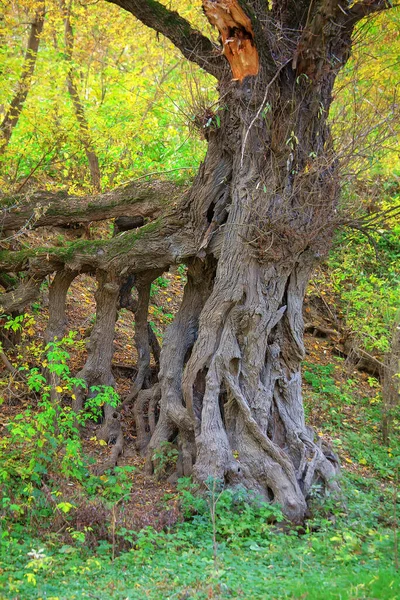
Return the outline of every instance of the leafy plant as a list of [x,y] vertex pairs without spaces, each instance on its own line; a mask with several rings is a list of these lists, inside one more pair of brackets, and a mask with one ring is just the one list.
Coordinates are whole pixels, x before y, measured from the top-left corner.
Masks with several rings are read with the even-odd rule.
[[178,458],[179,454],[178,450],[174,447],[172,443],[165,441],[161,443],[160,447],[155,450],[152,457],[155,466],[154,469],[156,476],[159,477],[166,474],[170,469],[176,465]]

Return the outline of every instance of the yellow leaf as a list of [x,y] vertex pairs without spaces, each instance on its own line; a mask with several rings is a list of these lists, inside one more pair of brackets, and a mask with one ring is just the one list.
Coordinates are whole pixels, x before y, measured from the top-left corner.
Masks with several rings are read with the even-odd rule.
[[76,400],[76,398],[75,394],[72,394],[71,397],[73,400]]
[[367,465],[367,460],[365,458],[361,458],[359,461],[359,463],[363,465]]
[[27,577],[27,579],[28,583],[32,583],[35,587],[36,585],[36,578],[34,574],[35,573],[25,573],[25,575],[23,576]]
[[352,460],[346,457],[345,458],[344,460],[348,463],[352,464],[354,462]]
[[98,441],[99,445],[104,446],[108,445],[106,444],[108,443],[104,440],[100,440]]
[[57,393],[61,393],[63,390],[64,389],[60,386],[56,386],[56,391]]

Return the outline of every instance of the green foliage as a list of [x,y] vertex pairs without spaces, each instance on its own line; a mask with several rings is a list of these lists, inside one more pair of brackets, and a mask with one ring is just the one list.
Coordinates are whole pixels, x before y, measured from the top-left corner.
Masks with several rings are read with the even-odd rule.
[[[76,2],[71,5],[71,20],[75,35],[72,62],[75,83],[85,114],[94,150],[99,160],[103,187],[112,187],[133,178],[155,172],[167,172],[168,177],[177,181],[185,181],[193,175],[205,151],[204,141],[187,135],[187,109],[191,101],[191,85],[182,85],[183,80],[196,81],[196,86],[208,88],[213,85],[212,79],[197,68],[177,59],[171,45],[165,40],[160,41],[153,32],[132,21],[131,27],[127,27],[125,14],[119,8],[95,3],[89,6]],[[62,9],[58,3],[49,0],[36,66],[35,75],[17,127],[14,131],[6,153],[0,157],[1,184],[10,188],[33,174],[37,182],[54,188],[67,187],[73,192],[91,189],[90,177],[80,129],[65,83],[70,65],[65,50]],[[0,106],[8,107],[22,68],[22,59],[27,40],[26,25],[34,11],[33,0],[22,0],[20,10],[7,6],[2,24],[2,34],[7,41],[0,52],[0,67],[4,78],[0,90]],[[191,8],[192,17],[199,10]]]
[[263,600],[268,596],[277,599],[306,597],[312,600],[348,600],[376,598],[394,600],[400,593],[400,582],[394,567],[393,508],[393,490],[384,491],[376,481],[348,475],[342,481],[348,501],[347,509],[334,502],[315,513],[305,529],[278,527],[273,522],[269,524],[271,506],[249,500],[239,493],[222,493],[217,514],[219,565],[215,571],[212,553],[212,531],[207,494],[199,504],[199,498],[187,480],[180,483],[182,501],[192,515],[189,521],[179,524],[173,532],[157,532],[151,528],[144,528],[140,533],[121,529],[120,534],[130,540],[131,550],[110,561],[110,544],[103,542],[94,553],[83,544],[83,536],[89,532],[72,530],[76,546],[59,545],[55,536],[42,543],[26,535],[13,534],[3,537],[2,545],[5,551],[0,559],[0,580],[4,598],[25,597],[79,598],[94,595],[102,600],[108,598],[140,600],[145,597],[154,600],[166,598],[192,598],[196,600],[215,598],[248,598]]
[[184,282],[186,282],[187,278],[186,279],[187,268],[185,264],[180,264],[179,266],[178,264],[177,271],[179,276],[184,279]]
[[338,389],[332,376],[331,376],[334,370],[334,366],[330,364],[326,365],[314,364],[303,361],[304,369],[303,376],[305,381],[310,384],[315,392],[336,395],[338,394]]
[[323,429],[331,436],[333,445],[341,456],[345,463],[363,465],[367,467],[381,477],[393,479],[400,464],[400,445],[398,420],[395,423],[395,432],[390,447],[384,446],[381,436],[382,410],[382,398],[375,379],[371,377],[369,381],[371,387],[376,393],[371,397],[356,396],[356,385],[354,381],[349,379],[339,384],[333,376],[335,370],[342,370],[341,360],[337,359],[337,365],[330,364],[324,365],[305,362],[303,376],[311,389],[311,394],[305,394],[305,406],[307,414],[322,411],[324,415]]
[[151,297],[155,296],[159,291],[160,289],[164,289],[168,288],[169,284],[169,280],[165,277],[164,276],[160,276],[151,284],[150,297]]
[[161,443],[160,447],[155,450],[152,457],[155,466],[154,469],[156,476],[159,477],[166,474],[171,468],[175,466],[178,458],[179,453],[175,446],[169,442],[165,441]]
[[[0,481],[2,492],[0,515],[12,529],[28,522],[32,525],[37,518],[42,522],[50,521],[56,513],[63,512],[68,518],[75,507],[68,497],[63,499],[59,490],[61,482],[63,489],[66,483],[78,487],[83,495],[100,497],[109,503],[129,492],[131,484],[129,473],[133,470],[129,467],[116,469],[114,475],[101,478],[94,476],[90,471],[90,463],[84,452],[77,424],[85,425],[87,419],[100,416],[102,406],[106,403],[116,407],[120,400],[114,389],[108,386],[94,386],[91,390],[95,395],[89,399],[87,409],[77,416],[64,399],[74,397],[74,391],[86,383],[72,376],[68,365],[69,355],[67,348],[75,344],[75,334],[71,332],[64,340],[49,343],[44,350],[44,356],[36,355],[44,368],[21,366],[18,371],[28,391],[36,397],[35,401],[6,424],[6,434],[0,440]],[[29,318],[8,320],[9,328],[22,327],[24,322],[30,324]]]
[[85,404],[85,412],[83,418],[82,425],[86,421],[88,417],[98,420],[102,417],[102,407],[106,404],[116,408],[120,402],[120,399],[118,394],[112,386],[99,385],[101,386],[92,386],[89,388],[90,394],[94,394],[88,398]]
[[400,226],[396,225],[392,230],[375,236],[378,255],[376,255],[373,247],[360,235],[355,235],[344,244],[342,238],[330,260],[330,276],[333,284],[333,288],[340,298],[347,324],[359,337],[364,343],[367,350],[387,352],[390,346],[390,332],[396,313],[400,308],[400,298],[398,291],[400,284],[400,280],[398,267],[400,258]]
[[271,523],[281,522],[284,518],[280,509],[276,504],[267,503],[241,486],[233,488],[224,488],[222,482],[210,478],[206,483],[206,491],[201,494],[198,486],[191,484],[190,479],[184,478],[178,482],[178,489],[181,494],[182,509],[187,518],[191,517],[196,523],[209,526],[211,511],[215,509],[215,519],[217,539],[220,542],[249,545],[250,546],[268,538],[271,533]]
[[131,490],[133,484],[131,474],[135,472],[136,468],[132,466],[123,466],[119,467],[115,467],[112,472],[100,478],[102,482],[101,489],[97,489],[96,492],[101,494],[101,497],[109,504],[113,504],[120,501],[128,496]]

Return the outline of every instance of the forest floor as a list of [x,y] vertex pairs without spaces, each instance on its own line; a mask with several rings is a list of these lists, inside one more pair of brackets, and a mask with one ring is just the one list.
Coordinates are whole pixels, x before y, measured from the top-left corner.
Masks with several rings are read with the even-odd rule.
[[[259,508],[250,509],[248,502],[210,490],[205,502],[198,500],[189,481],[180,482],[178,488],[167,481],[168,468],[157,478],[144,475],[144,459],[136,452],[134,425],[128,405],[123,414],[125,448],[119,464],[121,471],[120,497],[105,505],[95,499],[88,501],[69,483],[59,481],[59,493],[76,508],[51,525],[38,526],[34,536],[30,529],[11,525],[4,536],[0,561],[0,599],[44,598],[58,600],[77,598],[161,599],[242,598],[354,599],[369,598],[400,599],[400,577],[398,573],[396,502],[394,492],[397,477],[392,459],[394,449],[382,445],[380,384],[378,380],[341,357],[340,335],[331,332],[338,325],[333,298],[310,294],[305,307],[305,320],[315,325],[305,336],[307,354],[304,363],[304,397],[308,422],[340,457],[345,501],[320,500],[316,488],[316,507],[305,527],[271,526],[260,515]],[[74,373],[85,363],[85,346],[78,341],[88,338],[95,314],[94,280],[82,274],[72,285],[68,295],[68,328],[78,332],[77,343],[70,351],[70,367]],[[185,279],[183,269],[159,277],[152,289],[151,324],[160,341],[179,304]],[[118,393],[123,397],[129,389],[135,362],[132,314],[122,309],[117,326],[114,361]],[[84,452],[97,464],[106,460],[111,448],[96,441],[97,424],[91,422],[83,433]],[[2,427],[16,417],[25,406],[3,390]],[[41,342],[47,317],[45,291],[43,303],[33,306],[35,342]],[[212,525],[210,515],[214,505],[217,515],[216,524]],[[118,474],[102,477],[115,485]]]

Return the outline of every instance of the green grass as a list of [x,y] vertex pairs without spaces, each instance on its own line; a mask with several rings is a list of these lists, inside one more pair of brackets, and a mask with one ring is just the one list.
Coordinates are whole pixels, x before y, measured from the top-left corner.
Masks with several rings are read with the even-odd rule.
[[381,429],[383,404],[380,386],[375,378],[369,377],[370,392],[367,396],[368,385],[360,386],[360,379],[341,381],[335,378],[335,369],[343,370],[342,359],[335,358],[335,364],[315,364],[305,361],[303,373],[304,380],[309,387],[305,394],[305,406],[307,419],[310,420],[315,412],[319,412],[323,432],[331,437],[335,450],[341,454],[342,461],[367,468],[370,474],[385,480],[389,479],[393,480],[400,465],[400,426],[398,410],[394,416],[392,424],[393,433],[388,447],[383,443]]
[[[393,493],[382,489],[379,482],[346,475],[343,484],[348,502],[347,510],[339,503],[331,503],[326,512],[318,512],[309,522],[306,530],[281,530],[262,519],[260,506],[249,509],[248,502],[236,501],[234,495],[224,493],[217,509],[217,537],[218,543],[217,564],[213,561],[212,530],[206,501],[193,498],[190,490],[182,491],[184,510],[195,510],[196,514],[169,533],[157,533],[150,528],[137,535],[131,550],[111,560],[111,545],[104,542],[94,551],[87,550],[82,538],[76,540],[76,546],[61,545],[56,534],[49,535],[46,541],[30,539],[20,532],[4,538],[0,566],[0,598],[41,598],[65,600],[83,598],[143,600],[229,598],[261,599],[306,598],[310,600],[379,598],[393,600],[400,598],[400,576],[395,570],[394,534],[391,526],[393,518]],[[43,551],[36,559],[27,553],[38,551],[41,547]],[[245,521],[249,527],[239,527]]]

